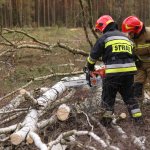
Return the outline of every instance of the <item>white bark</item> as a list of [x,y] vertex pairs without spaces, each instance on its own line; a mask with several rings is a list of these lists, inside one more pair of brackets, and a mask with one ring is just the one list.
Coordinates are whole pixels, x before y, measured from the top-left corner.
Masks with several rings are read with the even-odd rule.
[[116,125],[112,124],[112,126],[116,131],[119,135],[120,134],[122,139],[124,140],[128,138],[127,134],[126,133],[120,126],[115,124]]
[[25,112],[19,112],[1,121],[0,124],[1,125],[11,121],[15,119],[19,116],[23,114]]
[[32,109],[28,114],[22,124],[23,128],[22,128],[18,131],[17,132],[12,134],[10,137],[12,144],[17,145],[21,143],[21,142],[25,140],[26,137],[30,130],[31,131],[35,131],[36,129],[36,124],[38,120],[38,116],[37,111],[38,110]]
[[3,128],[0,128],[0,134],[6,133],[4,134],[9,133],[13,131],[17,128],[17,124],[7,127]]
[[17,97],[12,100],[9,104],[0,109],[0,113],[5,113],[7,111],[11,111],[16,108],[22,103],[25,101],[24,97],[22,95],[18,95]]
[[142,150],[146,150],[146,148],[144,144],[146,142],[142,142],[140,139],[140,137],[137,137],[133,135],[131,135],[132,142],[139,148]]
[[33,140],[36,146],[41,150],[48,150],[48,148],[47,148],[46,144],[44,144],[41,140],[41,139],[36,133],[32,132],[30,132],[29,135]]
[[90,136],[99,143],[101,144],[101,145],[104,149],[107,148],[111,149],[112,150],[119,150],[119,148],[114,146],[107,145],[105,141],[95,134],[95,133],[87,131],[83,131],[71,130],[72,131],[65,132],[59,135],[57,139],[53,141],[52,140],[49,144],[48,142],[48,148],[49,150],[54,146],[52,145],[56,145],[57,144],[62,142],[60,141],[66,138],[74,135],[79,136],[84,135],[88,135]]
[[62,94],[66,89],[66,88],[63,83],[64,82],[59,82],[56,84],[51,88],[45,92],[42,96],[37,99],[39,105],[41,105],[45,107],[53,101],[57,99],[55,98],[59,98],[57,97]]
[[[23,141],[24,141],[27,136],[27,135],[29,132],[30,131],[35,131],[36,129],[37,122],[41,112],[42,112],[42,110],[38,110],[38,111],[34,109],[32,109],[28,114],[22,124],[22,129],[21,129],[15,133],[14,133],[10,136],[12,144],[17,145],[21,143]],[[53,101],[66,90],[66,88],[62,82],[59,82],[56,84],[42,95],[42,96],[37,99],[38,104],[44,106],[44,108]]]
[[20,92],[21,96],[22,94],[26,100],[30,100],[32,104],[33,103],[34,105],[38,104],[37,100],[27,91],[25,89],[21,89]]
[[42,121],[37,124],[38,128],[42,129],[43,128],[47,126],[48,125],[50,125],[54,123],[58,120],[56,115],[54,115],[49,118],[51,119],[47,119]]

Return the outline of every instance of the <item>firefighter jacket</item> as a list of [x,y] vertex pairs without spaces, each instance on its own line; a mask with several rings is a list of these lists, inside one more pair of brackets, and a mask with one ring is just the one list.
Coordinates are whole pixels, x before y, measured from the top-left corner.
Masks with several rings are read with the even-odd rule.
[[92,65],[95,65],[96,61],[100,58],[98,57],[102,57],[102,61],[104,62],[106,69],[106,76],[111,75],[111,76],[118,75],[135,74],[135,73],[137,70],[135,63],[133,59],[133,43],[121,32],[117,30],[113,30],[115,31],[109,31],[104,34],[98,39],[91,52],[88,58],[87,59],[88,63]]
[[136,45],[135,49],[135,53],[142,62],[150,62],[150,27],[146,27],[146,32],[143,33],[139,38],[134,40],[134,41]]

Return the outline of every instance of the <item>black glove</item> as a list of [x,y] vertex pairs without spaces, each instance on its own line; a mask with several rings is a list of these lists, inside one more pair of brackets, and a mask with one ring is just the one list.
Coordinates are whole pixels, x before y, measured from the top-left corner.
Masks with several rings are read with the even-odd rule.
[[88,61],[87,63],[87,67],[89,71],[94,71],[95,70],[94,67],[95,64],[90,64]]
[[141,68],[143,64],[142,61],[138,58],[139,57],[135,55],[134,58],[135,64],[137,68]]

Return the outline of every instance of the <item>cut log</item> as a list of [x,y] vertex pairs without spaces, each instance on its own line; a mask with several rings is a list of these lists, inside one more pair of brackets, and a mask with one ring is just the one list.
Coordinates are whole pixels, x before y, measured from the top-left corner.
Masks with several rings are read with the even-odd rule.
[[15,145],[17,145],[21,143],[23,141],[24,141],[26,137],[30,130],[31,131],[35,131],[36,129],[36,123],[37,125],[38,117],[37,110],[33,109],[28,113],[28,114],[25,119],[23,123],[22,124],[23,128],[22,128],[18,131],[17,132],[12,134],[10,137],[11,143]]
[[63,104],[61,105],[60,105],[58,109],[56,114],[58,118],[60,121],[64,121],[67,120],[70,113],[70,109],[69,106],[65,105],[67,104]]

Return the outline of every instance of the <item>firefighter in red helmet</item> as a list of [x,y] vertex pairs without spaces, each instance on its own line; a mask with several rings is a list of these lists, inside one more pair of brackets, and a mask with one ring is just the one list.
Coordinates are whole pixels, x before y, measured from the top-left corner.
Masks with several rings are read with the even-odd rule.
[[135,57],[136,65],[138,69],[138,71],[134,78],[134,96],[138,98],[139,102],[140,103],[142,104],[144,98],[143,89],[145,82],[146,84],[147,79],[150,79],[150,29],[149,27],[145,27],[143,22],[138,18],[135,16],[129,16],[123,21],[122,26],[122,31],[126,33],[132,38],[135,43],[135,47],[134,51],[135,53]]
[[114,108],[115,100],[117,92],[118,92],[122,95],[123,100],[127,106],[130,115],[133,120],[139,123],[142,119],[142,114],[136,99],[134,99],[132,89],[133,82],[134,76],[137,70],[135,63],[133,59],[133,55],[132,51],[133,47],[133,42],[121,32],[118,29],[118,27],[116,23],[112,18],[111,16],[107,15],[102,15],[97,21],[95,27],[96,30],[104,34],[97,40],[97,41],[92,49],[88,58],[87,59],[87,66],[90,71],[94,71],[94,66],[97,60],[101,57],[103,62],[104,63],[106,67],[105,74],[105,79],[104,77],[103,82],[102,99],[101,106],[104,111],[103,118],[102,116],[101,123],[105,126],[110,125],[110,124],[112,120],[112,116],[114,112]]

